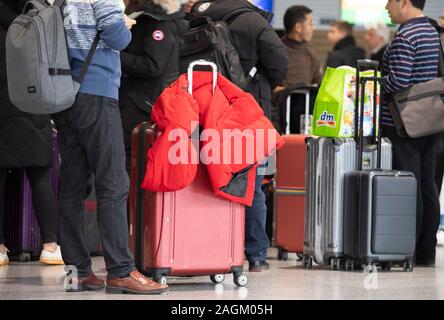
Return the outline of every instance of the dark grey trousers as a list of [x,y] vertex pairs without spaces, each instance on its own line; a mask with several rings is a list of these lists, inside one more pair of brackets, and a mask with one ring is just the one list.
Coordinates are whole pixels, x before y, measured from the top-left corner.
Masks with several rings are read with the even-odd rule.
[[127,198],[129,186],[129,180],[125,167],[125,153],[121,120],[117,101],[109,98],[79,93],[73,107],[54,116],[55,121],[58,132],[58,140],[61,156],[60,199],[61,211],[59,236],[63,259],[67,265],[76,266],[79,277],[85,277],[91,273],[91,261],[85,237],[83,201],[86,196],[87,178],[94,172],[97,203],[98,224],[102,243],[108,278],[124,277],[134,270],[134,261],[128,245]]

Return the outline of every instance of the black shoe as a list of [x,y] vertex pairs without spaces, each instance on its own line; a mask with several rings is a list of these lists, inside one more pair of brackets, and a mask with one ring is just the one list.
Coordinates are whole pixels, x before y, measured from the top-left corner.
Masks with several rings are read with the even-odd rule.
[[266,261],[252,261],[254,262],[249,262],[249,271],[252,272],[261,272],[269,270],[270,266],[269,265]]
[[425,260],[417,259],[415,263],[415,266],[418,267],[435,267],[435,259]]

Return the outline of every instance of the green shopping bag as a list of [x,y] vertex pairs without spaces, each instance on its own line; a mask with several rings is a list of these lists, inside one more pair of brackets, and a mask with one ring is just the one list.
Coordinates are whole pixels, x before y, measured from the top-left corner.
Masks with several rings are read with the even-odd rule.
[[[337,68],[332,68],[328,67],[325,74],[320,87],[315,104],[313,116],[313,135],[317,136],[346,138],[354,136],[356,76],[356,69],[344,66]],[[370,136],[373,131],[373,82],[367,82],[364,100],[364,136]],[[360,73],[360,77],[373,76],[373,71],[365,71]]]

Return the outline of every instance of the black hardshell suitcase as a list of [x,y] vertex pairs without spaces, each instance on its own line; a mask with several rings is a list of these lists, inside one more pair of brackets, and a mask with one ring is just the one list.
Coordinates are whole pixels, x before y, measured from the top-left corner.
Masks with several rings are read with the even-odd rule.
[[[357,265],[363,267],[367,265],[373,270],[373,265],[379,265],[384,269],[389,270],[393,264],[401,265],[405,271],[412,271],[416,237],[416,208],[417,182],[413,173],[378,169],[362,170],[363,130],[363,119],[361,116],[359,132],[359,143],[358,170],[346,173],[344,183],[344,241],[345,269],[352,269]],[[375,77],[357,79],[357,93],[361,88],[363,92],[367,81],[375,81],[375,95],[378,84],[382,79],[377,77],[377,63],[366,60],[358,61],[358,71],[365,67],[372,67],[375,71]],[[378,150],[377,168],[381,168],[381,125],[377,135],[375,130],[373,138],[377,141]],[[361,97],[361,114],[363,113],[364,93]],[[380,111],[378,117],[380,123]]]

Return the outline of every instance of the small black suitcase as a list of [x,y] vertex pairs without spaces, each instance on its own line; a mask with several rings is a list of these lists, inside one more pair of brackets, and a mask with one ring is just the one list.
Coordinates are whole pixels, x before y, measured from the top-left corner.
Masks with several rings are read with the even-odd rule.
[[[381,170],[381,128],[380,123],[378,135],[375,130],[373,137],[378,146],[377,169],[367,170],[362,170],[363,130],[363,116],[359,122],[358,170],[347,173],[344,179],[344,240],[345,270],[352,269],[357,265],[362,267],[369,266],[379,265],[386,270],[390,270],[392,265],[401,265],[405,271],[412,271],[416,237],[416,208],[417,182],[413,173],[393,170]],[[376,77],[366,78],[361,78],[357,75],[357,92],[362,91],[359,112],[363,115],[364,95],[366,81],[374,81],[376,96],[377,85],[382,79],[377,77],[378,63],[366,60],[358,61],[358,71],[366,67],[374,68]],[[381,113],[376,117],[376,104],[374,120],[380,119]]]

